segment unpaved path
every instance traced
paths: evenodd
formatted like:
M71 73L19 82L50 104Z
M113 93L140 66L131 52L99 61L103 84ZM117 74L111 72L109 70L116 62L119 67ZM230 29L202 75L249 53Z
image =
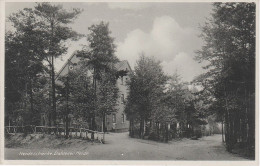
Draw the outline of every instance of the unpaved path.
M47 159L51 160L55 159L66 160L88 159L99 160L246 160L246 159L234 154L228 153L222 144L221 139L221 135L216 135L212 136L204 137L199 140L195 140L185 139L178 141L172 141L168 143L160 143L152 141L136 139L128 137L128 133L111 133L106 135L106 144L94 144L86 143L86 146L71 148L52 149L50 148L5 148L5 157L12 160L19 159L39 159L43 160Z

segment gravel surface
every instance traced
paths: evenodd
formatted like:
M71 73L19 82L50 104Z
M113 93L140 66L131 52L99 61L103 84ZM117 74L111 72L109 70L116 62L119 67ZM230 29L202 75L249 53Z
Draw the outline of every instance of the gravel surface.
M37 147L37 141L22 147L21 146L5 148L5 159L10 160L14 160L18 159L21 160L25 159L30 160L32 159L37 160L98 160L248 160L235 154L232 154L226 151L221 141L221 135L217 135L205 137L198 140L183 139L178 141L172 141L168 143L161 143L153 141L137 139L128 137L128 133L110 133L105 136L106 144L88 142L85 140L81 140L73 139L66 142L59 142L60 146L54 145L52 141L46 142L48 141L45 137L45 142L40 140Z

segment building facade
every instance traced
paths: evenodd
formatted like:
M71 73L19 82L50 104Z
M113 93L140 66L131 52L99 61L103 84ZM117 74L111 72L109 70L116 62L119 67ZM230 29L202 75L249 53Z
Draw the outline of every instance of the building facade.
M118 101L117 112L107 115L106 122L107 130L110 131L119 131L117 132L124 131L128 131L129 127L129 122L130 121L126 120L126 116L124 112L126 100L127 94L128 96L128 91L126 83L130 79L129 75L125 75L127 76L120 76L117 81L117 85L119 89L119 96ZM127 71L131 72L131 69L128 63L128 61L124 60L125 61L118 62L116 65L116 69L119 71Z
M128 62L129 61L123 60L125 61L121 61L116 64L115 65L117 71L125 71L126 75L122 76L120 76L117 80L117 86L119 90L119 93L118 104L115 109L115 111L108 115L106 115L105 121L106 131L112 131L119 132L128 131L129 129L129 122L130 121L126 120L126 116L124 112L126 100L127 94L128 96L127 82L130 79L129 74L132 71ZM69 59L64 65L58 73L55 80L57 84L61 83L58 78L62 76L66 76L70 70L73 70L73 68L79 68L81 64L80 62L80 58L75 55L72 55ZM97 117L95 118L97 127L98 131L102 131L102 119ZM87 75L91 77L92 73L89 69L85 71L82 72L87 72Z

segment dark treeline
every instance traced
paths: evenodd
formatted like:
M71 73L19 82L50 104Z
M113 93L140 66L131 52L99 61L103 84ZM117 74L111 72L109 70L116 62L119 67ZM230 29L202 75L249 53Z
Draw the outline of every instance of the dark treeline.
M68 49L64 43L67 40L76 40L81 36L70 28L68 24L72 22L81 12L78 8L71 11L66 11L59 5L52 5L49 3L36 3L34 8L26 8L10 15L7 19L12 25L14 29L6 32L5 39L5 87L5 109L6 123L13 123L34 125L39 123L40 114L43 112L48 112L49 117L48 121L49 125L56 125L56 96L54 64L54 59L66 53Z
M210 110L218 117L217 119L224 125L225 138L222 140L226 142L227 151L231 151L239 147L245 147L248 154L254 154L255 142L255 68L255 50L255 3L214 3L214 7L212 17L202 28L202 33L201 35L206 44L197 53L197 59L208 64L204 67L207 71L206 73L197 78L196 82L202 86L205 97L210 95L212 104Z
M26 8L16 13L11 14L7 19L13 26L12 30L6 31L5 40L5 126L21 126L40 125L52 127L56 127L62 123L66 123L66 127L68 132L68 124L75 123L69 120L73 116L77 121L78 125L87 127L94 131L100 128L105 128L105 126L97 126L96 121L96 117L104 121L106 115L113 111L116 112L114 108L117 104L118 94L118 89L116 82L118 75L114 65L119 61L114 54L115 50L114 39L110 35L109 24L102 22L88 27L89 33L86 37L86 42L87 46L82 49L75 52L75 56L79 58L80 62L74 66L68 62L68 66L73 68L65 75L59 76L54 70L55 64L54 59L66 54L68 48L66 44L67 40L77 40L85 35L78 34L70 28L70 24L74 21L81 12L80 8L69 11L63 9L61 5L54 5L50 3L36 3L34 8Z
M129 88L129 95L128 97L125 111L130 122L130 136L134 137L145 138L161 141L167 141L173 138L192 137L196 138L201 137L203 130L203 125L207 124L207 114L206 110L207 106L201 99L197 97L198 90L195 87L191 88L187 87L191 84L186 82L182 82L180 77L177 72L172 76L166 76L163 72L159 61L154 58L150 58L142 55L138 61L131 76L131 80L128 84Z
M226 145L227 150L231 152L241 148L249 156L254 156L255 146L255 3L214 3L212 15L201 29L202 30L201 37L205 43L200 50L196 52L196 60L204 64L205 73L195 78L192 84L197 88L188 88L186 83L181 82L177 75L170 77L166 76L163 72L159 62L154 59L143 56L138 60L133 74L129 83L129 89L130 91L126 108L126 112L130 121L130 136L144 138L149 138L157 140L166 141L170 138L176 137L194 137L202 134L206 124L210 125L214 128L213 124L217 122L221 123L223 136L222 138Z

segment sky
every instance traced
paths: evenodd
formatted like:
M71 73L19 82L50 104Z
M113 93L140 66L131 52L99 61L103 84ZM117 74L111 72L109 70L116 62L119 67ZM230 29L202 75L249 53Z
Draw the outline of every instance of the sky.
M204 24L207 18L209 18L212 8L211 3L191 3L157 2L141 3L131 2L123 3L113 2L107 3L103 2L95 3L78 2L76 3L54 3L57 4L61 4L65 9L70 10L73 8L79 8L84 10L71 25L72 29L82 34L89 34L88 28L93 24L98 24L100 21L109 22L109 27L112 33L111 36L115 38L115 44L117 45L116 56L121 60L128 60L131 67L133 69L139 57L142 53L148 56L154 57L161 62L162 67L165 73L171 75L177 71L181 76L184 81L192 81L192 79L203 72L202 65L195 61L194 58L196 54L195 51L200 49L203 44L202 38L199 38L200 30L200 26ZM56 71L59 71L62 66L75 50L79 50L88 43L85 37L76 42L68 42L69 48L67 54L56 59L55 64ZM33 8L36 3L22 2L10 3L6 3L5 12L7 18L12 13L13 13L23 9L24 8ZM12 29L10 22L6 22L6 30Z

